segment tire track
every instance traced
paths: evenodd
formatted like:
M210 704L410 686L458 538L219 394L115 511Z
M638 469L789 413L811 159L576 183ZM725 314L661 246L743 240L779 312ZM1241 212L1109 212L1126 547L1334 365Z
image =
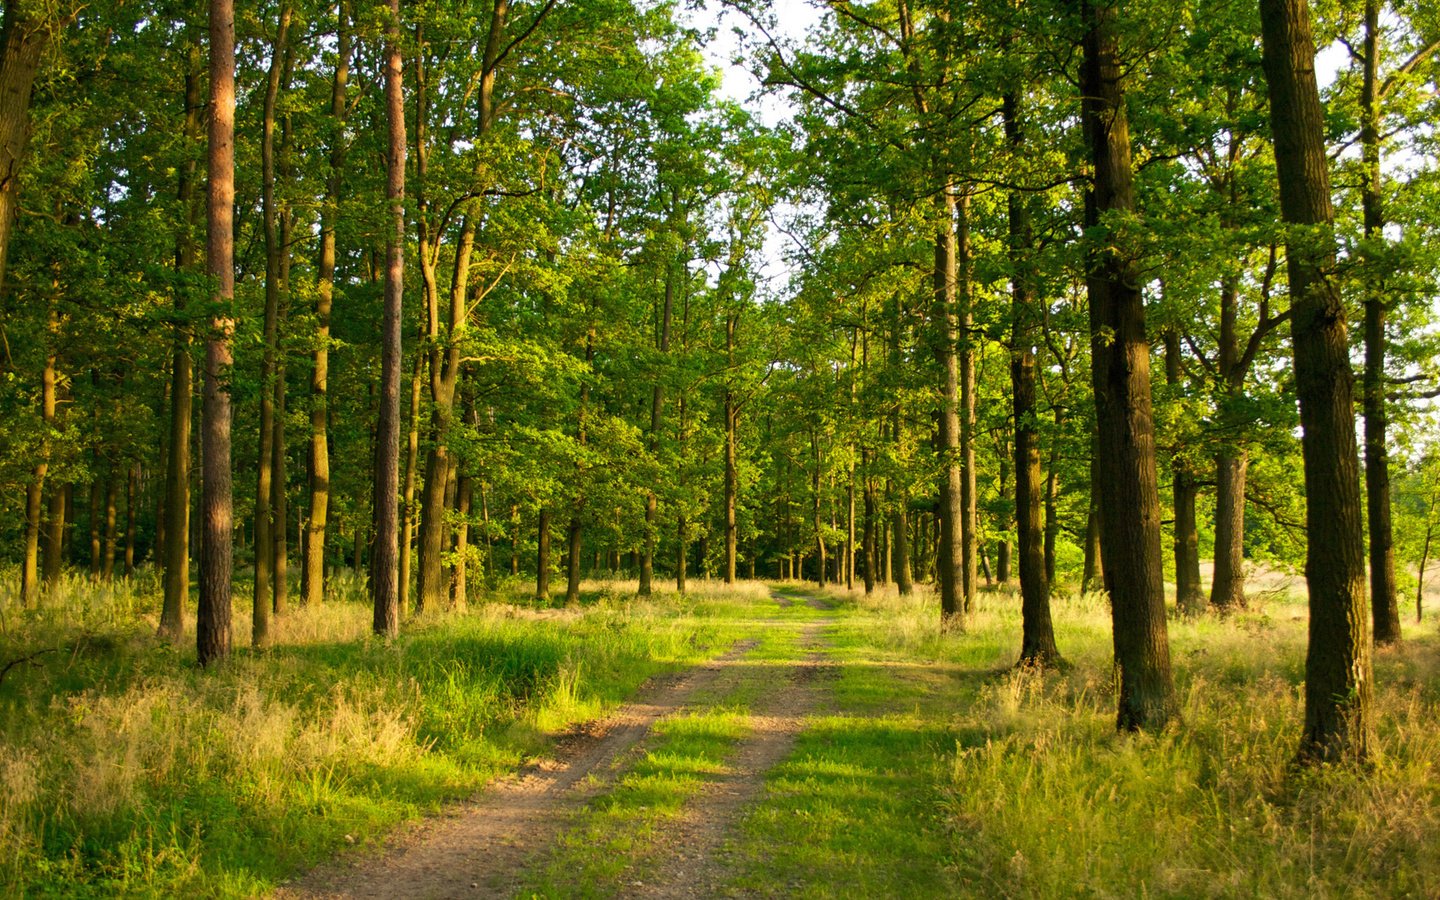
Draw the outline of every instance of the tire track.
M612 782L625 755L638 746L658 720L682 709L694 695L715 686L758 641L739 641L726 654L702 666L653 682L638 698L604 720L583 724L560 740L555 760L547 760L491 783L475 801L461 804L394 837L376 857L325 864L276 892L280 898L397 898L401 900L506 895L518 887L527 862L550 846L574 809Z
M625 895L646 898L696 898L721 896L732 870L725 843L735 833L743 813L763 796L767 773L790 755L807 718L820 707L829 691L826 682L834 671L825 651L828 645L822 632L834 621L821 620L807 626L800 637L809 654L792 665L785 685L767 695L766 702L751 715L753 731L728 765L728 773L693 797L680 820L668 825L657 860L642 882L635 882Z

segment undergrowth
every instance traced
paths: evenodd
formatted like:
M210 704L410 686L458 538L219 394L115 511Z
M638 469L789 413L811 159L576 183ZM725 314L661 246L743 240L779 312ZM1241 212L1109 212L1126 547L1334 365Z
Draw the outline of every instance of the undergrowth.
M1058 645L1068 664L1058 672L1013 668L1018 654L1018 596L984 593L961 634L938 636L933 603L925 597L856 599L871 616L855 632L878 658L924 661L928 675L949 668L947 683L929 694L948 699L951 736L942 793L951 868L961 893L982 896L1364 897L1435 896L1440 892L1440 791L1435 768L1440 759L1440 645L1433 620L1408 626L1404 644L1375 653L1377 756L1368 768L1298 769L1294 764L1303 718L1303 681L1307 615L1303 598L1276 592L1240 615L1169 622L1181 717L1160 734L1117 735L1108 607L1103 596L1054 598ZM861 689L878 708L903 693L879 678Z
M392 643L371 638L362 583L341 578L332 603L293 610L276 622L274 642L265 650L240 649L214 672L197 670L193 646L172 647L154 638L159 590L152 576L105 585L69 580L34 611L0 604L0 665L48 650L11 668L0 684L0 894L29 896L248 895L268 890L291 874L349 845L370 843L397 823L471 794L496 773L545 750L548 734L605 712L655 672L687 665L728 646L738 632L723 616L696 612L722 603L702 583L686 598L662 595L651 603L624 599L623 585L587 585L588 605L577 611L531 608L519 599L412 620ZM236 613L236 647L249 636L249 619Z

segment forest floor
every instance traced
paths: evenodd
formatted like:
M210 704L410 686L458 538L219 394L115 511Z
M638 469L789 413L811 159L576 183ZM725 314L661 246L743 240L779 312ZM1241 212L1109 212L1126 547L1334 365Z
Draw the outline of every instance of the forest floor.
M1018 599L987 591L961 633L938 635L933 598L787 585L693 585L690 595L635 601L623 582L592 584L581 611L496 604L411 623L394 645L365 638L365 607L349 602L291 614L274 648L242 654L219 673L196 672L150 638L143 604L131 632L111 604L112 630L86 620L87 641L11 671L0 697L0 896L535 897L1440 896L1440 637L1435 616L1408 626L1404 645L1377 653L1378 760L1366 770L1298 771L1291 766L1300 728L1306 612L1292 579L1258 572L1250 610L1229 617L1170 622L1182 720L1158 735L1115 734L1107 609L1102 597L1056 595L1057 638L1067 665L1052 673L1017 669ZM22 632L0 632L0 657L13 657Z

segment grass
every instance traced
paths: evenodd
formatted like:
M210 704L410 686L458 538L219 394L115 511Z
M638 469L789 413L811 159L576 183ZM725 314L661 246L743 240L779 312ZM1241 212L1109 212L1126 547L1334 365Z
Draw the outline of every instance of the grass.
M36 612L0 607L0 663L46 647L55 649L8 672L0 693L0 894L30 896L203 895L246 896L265 892L296 871L349 846L372 842L396 824L472 794L492 776L546 750L548 735L614 706L652 674L690 665L729 646L744 631L743 618L711 614L715 592L700 584L689 597L620 603L613 585L588 590L593 602L581 611L541 610L510 602L408 622L400 640L387 643L368 637L370 608L358 597L360 584L341 581L338 599L319 608L297 610L279 621L274 644L264 651L241 649L216 672L197 671L192 648L175 649L154 639L156 585L143 578L98 588L76 579ZM248 616L236 614L237 646L249 634Z
M398 642L368 638L368 606L343 600L286 617L270 650L241 652L218 673L195 671L192 650L175 651L152 638L154 587L141 582L102 594L80 584L38 615L0 605L0 662L42 645L60 648L10 672L0 689L0 892L30 895L260 894L298 869L475 790L490 776L546 749L547 735L620 702L650 673L693 664L748 636L761 642L683 712L663 720L526 877L529 896L616 896L646 882L672 847L668 826L703 809L706 787L725 775L752 730L750 712L776 684L775 670L809 654L798 638L807 624L828 618L826 656L837 664L787 758L767 773L763 795L744 812L725 849L729 891L772 896L952 896L1383 897L1440 895L1440 641L1433 618L1407 628L1405 644L1376 654L1377 760L1368 769L1293 769L1303 708L1304 603L1282 590L1256 592L1246 614L1169 623L1182 720L1158 735L1116 734L1108 609L1103 596L1056 596L1054 610L1063 671L1018 671L1018 597L986 592L962 633L940 636L934 598L827 590L828 612L805 605L814 588L781 586L795 603L782 610L758 584L731 593L709 584L640 604L626 582L588 585L585 608L569 612L501 602L409 623Z

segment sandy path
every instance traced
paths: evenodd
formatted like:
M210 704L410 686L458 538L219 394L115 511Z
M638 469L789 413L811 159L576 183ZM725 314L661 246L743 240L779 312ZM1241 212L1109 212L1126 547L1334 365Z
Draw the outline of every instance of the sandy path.
M825 677L833 671L824 651L826 644L822 631L832 622L822 621L807 626L800 639L809 654L791 665L784 688L769 692L751 714L752 731L728 766L728 773L692 799L680 821L667 824L659 861L626 895L649 898L696 898L721 896L732 867L725 844L735 834L744 811L763 796L767 772L789 756L807 717L816 711L826 695Z
M623 755L638 745L656 721L681 709L693 695L714 685L757 641L738 642L727 654L705 665L650 684L638 698L607 719L589 725L562 740L553 759L492 783L475 801L456 806L440 817L427 820L393 838L377 857L337 861L318 868L277 892L280 898L432 898L509 896L519 885L527 862L549 846L572 810L609 784Z

